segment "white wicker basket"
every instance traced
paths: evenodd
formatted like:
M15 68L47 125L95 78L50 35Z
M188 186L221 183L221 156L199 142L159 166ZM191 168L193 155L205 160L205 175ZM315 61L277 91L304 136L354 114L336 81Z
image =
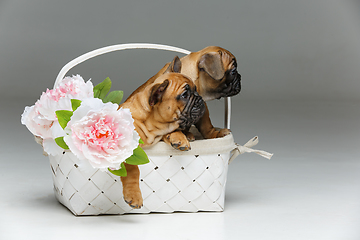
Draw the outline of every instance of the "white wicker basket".
M175 150L165 143L161 142L145 150L151 162L140 166L140 187L144 201L144 206L140 209L132 209L123 199L120 177L90 167L84 167L73 153L67 151L62 156L49 156L53 179L56 198L75 215L90 215L136 213L167 212L223 211L228 164L239 154L246 152L255 152L269 159L272 155L262 151L250 149L258 142L257 136L243 146L236 145L231 134L222 138L203 140L197 140L191 143L192 150L185 152ZM54 88L71 68L88 59L105 53L119 50L145 48L166 50L189 54L187 50L164 45L150 44L121 44L99 49L80 56L63 67L56 80ZM225 127L230 128L230 97L225 100Z

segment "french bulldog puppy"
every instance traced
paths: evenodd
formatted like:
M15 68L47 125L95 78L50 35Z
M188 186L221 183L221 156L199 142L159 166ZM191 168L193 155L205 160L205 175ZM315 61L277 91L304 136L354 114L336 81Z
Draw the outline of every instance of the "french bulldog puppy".
M190 54L181 58L182 67L181 68L181 73L191 78L196 84L198 93L203 97L204 101L207 101L215 99L219 99L222 97L228 97L233 96L239 93L241 89L241 76L237 70L237 62L235 56L227 50L220 47L213 46L209 46L197 52L190 53Z
M177 71L189 77L195 84L197 88L197 91L204 100L205 101L233 96L239 93L241 89L241 76L237 70L237 62L235 56L227 50L220 47L213 46L209 46L197 52L193 52L185 56L180 59L181 63L176 63L180 60L176 56L172 63L168 63L155 75L140 87L138 89L142 89L153 82L162 74L170 69ZM230 129L222 129L218 130L214 128L211 122L207 106L203 116L195 125L203 136L205 138L213 138L222 137L230 133ZM193 136L190 134L185 132L190 140L194 140Z
M184 151L191 148L186 136L181 131L187 129L192 125L199 121L205 111L205 104L202 98L196 91L196 87L193 81L182 74L174 72L174 69L178 71L181 67L179 60L175 68L173 62L164 73L158 76L153 82L134 92L119 108L127 108L131 111L134 122L135 130L137 131L144 143L143 146L148 146L156 143L162 139L167 143L176 149ZM139 185L139 178L140 174L138 166L125 164L127 172L127 177L121 177L124 199L132 208L141 208L143 201Z

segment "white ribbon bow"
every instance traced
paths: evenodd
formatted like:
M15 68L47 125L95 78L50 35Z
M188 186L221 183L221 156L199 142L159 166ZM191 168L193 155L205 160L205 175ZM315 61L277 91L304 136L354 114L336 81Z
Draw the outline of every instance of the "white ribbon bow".
M258 141L258 136L253 137L255 138L250 139L247 143L242 146L236 143L236 148L231 151L232 155L230 159L229 160L229 164L239 155L245 153L250 153L252 152L257 154L265 158L270 159L274 155L271 153L269 153L265 151L253 149L250 147L252 147L258 144L259 140Z

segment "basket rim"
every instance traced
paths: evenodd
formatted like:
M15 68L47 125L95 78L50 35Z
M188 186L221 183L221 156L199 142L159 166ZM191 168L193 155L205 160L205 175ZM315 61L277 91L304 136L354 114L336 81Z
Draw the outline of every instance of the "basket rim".
M232 132L224 137L211 139L202 139L196 140L190 143L191 145L191 150L187 151L180 151L175 149L166 143L161 141L154 145L147 147L143 148L146 153L151 156L177 155L206 155L226 153L230 152L236 148L236 144L233 137Z

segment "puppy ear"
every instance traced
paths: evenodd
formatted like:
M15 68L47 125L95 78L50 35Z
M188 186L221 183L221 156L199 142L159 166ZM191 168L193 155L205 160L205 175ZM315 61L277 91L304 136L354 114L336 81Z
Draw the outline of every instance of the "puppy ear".
M219 53L215 54L205 54L200 58L198 66L200 70L201 69L204 70L210 76L214 79L217 80L219 80L223 78L225 73L222 60L221 58L221 54Z
M162 98L165 92L165 91L169 84L169 80L167 78L163 83L154 85L151 90L151 92L149 100L149 105L152 106L156 105Z
M181 62L178 56L175 56L175 57L168 67L164 73L174 72L176 73L180 73L181 71Z

